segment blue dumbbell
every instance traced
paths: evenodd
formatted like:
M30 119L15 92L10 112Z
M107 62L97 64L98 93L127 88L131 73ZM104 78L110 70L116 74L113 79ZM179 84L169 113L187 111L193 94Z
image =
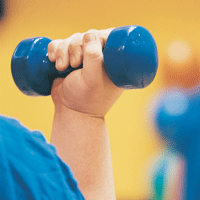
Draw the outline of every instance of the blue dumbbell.
M173 154L181 155L184 159L186 163L185 179L185 186L183 191L184 199L200 199L200 92L193 95L185 93L178 91L172 91L165 94L157 103L157 108L154 110L155 114L155 124L157 129L159 133L168 145L168 150Z
M140 26L131 26L119 27L113 30L110 34L103 50L104 60L106 70L110 78L115 85L124 89L143 88L149 85L153 80L156 74L158 65L158 55L155 41L150 32L146 29ZM24 94L34 96L47 95L51 95L51 89L54 79L60 77L65 77L74 70L70 65L63 73L55 69L55 63L53 63L48 59L47 50L48 45L51 41L51 39L44 37L38 37L34 38L28 38L19 43L14 52L11 62L11 69L14 80L17 86ZM78 69L82 68L81 65Z

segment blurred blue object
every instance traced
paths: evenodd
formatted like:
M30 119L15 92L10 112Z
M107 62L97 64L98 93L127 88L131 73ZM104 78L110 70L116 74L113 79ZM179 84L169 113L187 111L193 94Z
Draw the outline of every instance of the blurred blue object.
M169 91L165 91L163 95L161 93L154 111L156 129L168 146L171 152L174 153L181 154L185 158L186 162L187 171L186 172L186 180L184 192L186 196L185 195L185 199L191 200L196 199L194 200L200 199L200 126L200 92L195 94L191 94L177 90L173 90ZM161 167L156 170L162 169ZM157 183L154 181L155 185Z
M184 154L184 152L191 141L194 135L199 133L200 111L200 104L199 95L188 95L182 92L174 90L164 94L159 101L156 109L155 110L155 119L156 127L158 131L164 140L167 140L167 144L168 142L174 150L177 150Z

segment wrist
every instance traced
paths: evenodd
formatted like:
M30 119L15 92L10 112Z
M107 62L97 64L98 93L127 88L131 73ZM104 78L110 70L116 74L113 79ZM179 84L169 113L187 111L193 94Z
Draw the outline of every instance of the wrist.
M60 105L55 105L54 117L54 121L57 120L61 121L60 122L64 120L68 120L81 121L79 120L88 121L100 121L104 122L104 119L105 121L104 115L94 114L87 112L89 113L79 110L77 110L73 108L71 108L63 104L58 104Z
M53 119L52 135L51 140L57 142L54 140L59 140L67 136L67 135L71 137L77 138L77 140L80 138L87 138L87 142L98 132L105 132L107 133L105 121L104 117L98 117L90 114L77 111L67 107L62 104L60 104L55 106L54 121Z

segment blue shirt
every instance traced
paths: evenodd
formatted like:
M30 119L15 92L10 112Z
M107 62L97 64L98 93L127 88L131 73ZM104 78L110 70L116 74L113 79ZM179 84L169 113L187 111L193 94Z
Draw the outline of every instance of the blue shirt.
M20 199L27 200L83 200L84 198L81 193L70 169L59 157L56 152L56 148L52 145L46 142L45 138L40 131L31 131L21 124L18 120L0 115L0 200L16 200Z

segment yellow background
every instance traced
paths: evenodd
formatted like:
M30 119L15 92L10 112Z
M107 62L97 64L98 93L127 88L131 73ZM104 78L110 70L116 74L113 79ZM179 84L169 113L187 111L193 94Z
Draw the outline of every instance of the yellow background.
M10 70L10 62L13 51L19 42L25 38L39 36L46 36L54 39L61 38L65 38L76 32L83 32L89 29L101 29L126 25L141 25L147 28L153 35L157 43L159 55L159 71L153 83L147 89L126 91L109 112L106 117L107 125L109 131L113 163L116 191L118 199L146 199L148 195L147 184L144 178L148 175L147 164L150 158L162 147L162 143L153 131L149 116L147 112L149 102L156 92L163 87L162 76L162 64L166 47L169 42L178 39L185 39L191 43L200 56L200 0L194 0L115 0L5 0L6 5L4 18L0 22L0 113L6 115L15 117L31 129L38 129L42 131L48 140L50 139L54 108L50 97L42 97L34 98L23 95L16 87L13 82Z

